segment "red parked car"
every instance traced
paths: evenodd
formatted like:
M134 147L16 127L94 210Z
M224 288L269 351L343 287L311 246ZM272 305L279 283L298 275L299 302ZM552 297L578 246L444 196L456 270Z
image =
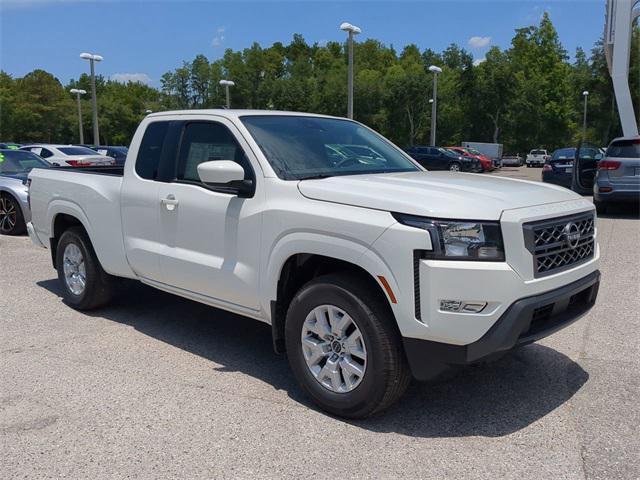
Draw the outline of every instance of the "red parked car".
M445 147L456 152L466 157L476 159L480 161L482 168L483 172L489 171L494 169L492 160L475 149L463 147L459 147Z

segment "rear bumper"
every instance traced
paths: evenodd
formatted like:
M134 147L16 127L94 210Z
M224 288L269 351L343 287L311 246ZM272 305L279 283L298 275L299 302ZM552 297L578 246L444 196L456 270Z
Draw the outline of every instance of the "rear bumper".
M633 191L629 190L615 190L615 186L611 192L600 192L597 184L594 189L594 200L600 202L640 203L640 190ZM608 184L608 186L612 184Z
M403 342L408 361L415 379L428 381L449 365L462 365L475 363L499 353L537 341L571 324L588 312L594 304L597 296L600 279L600 272L596 270L585 277L572 283L550 291L520 299L512 303L493 326L478 341L465 345L455 345L413 338L404 337Z
M543 171L542 178L543 182L558 185L571 189L572 182L572 178L571 174Z

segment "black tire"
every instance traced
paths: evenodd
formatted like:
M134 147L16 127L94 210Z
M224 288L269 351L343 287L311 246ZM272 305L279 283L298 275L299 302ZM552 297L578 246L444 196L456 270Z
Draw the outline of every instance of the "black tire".
M114 278L105 272L101 266L89 239L84 229L80 227L72 227L65 231L61 236L58 242L56 252L56 269L63 288L63 298L65 303L78 310L90 310L106 305L112 297ZM64 251L69 244L75 244L82 254L86 276L86 285L81 294L74 294L67 283L64 271Z
M289 362L294 375L303 389L320 408L332 414L348 418L364 418L381 412L393 404L402 396L411 380L411 374L403 350L401 338L391 311L384 298L371 289L369 280L353 274L330 274L312 280L300 289L290 304L286 317L285 338ZM316 307L325 304L336 306L349 314L357 324L362 334L367 349L367 367L360 383L348 393L338 393L325 388L310 372L303 355L301 337L303 325L308 314Z
M4 194L0 195L0 234L7 235L23 235L26 231L26 225L20 204L11 194Z
M599 201L594 200L594 204L596 209L597 214L606 214L608 210L608 206L606 203Z
M462 171L462 168L460 163L458 162L451 162L449 165L448 170L451 171L459 172Z

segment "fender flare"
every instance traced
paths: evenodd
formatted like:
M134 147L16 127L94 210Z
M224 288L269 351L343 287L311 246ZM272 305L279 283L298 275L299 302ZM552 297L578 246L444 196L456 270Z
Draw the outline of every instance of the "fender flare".
M261 305L264 312L268 312L270 323L271 319L271 302L277 300L277 289L282 270L288 259L295 255L302 254L319 255L351 263L365 270L380 286L384 292L386 287L381 281L380 276L385 278L392 292L398 299L399 287L395 277L385 262L367 245L358 240L315 232L294 232L280 238L271 250L265 265L261 283L263 294ZM387 294L387 300L394 311L394 305Z

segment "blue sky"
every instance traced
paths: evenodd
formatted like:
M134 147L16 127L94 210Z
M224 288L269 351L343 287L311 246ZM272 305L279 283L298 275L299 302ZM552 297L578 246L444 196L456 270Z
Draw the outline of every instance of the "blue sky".
M0 0L0 68L15 76L21 76L36 68L42 68L54 74L64 83L86 71L89 65L77 56L84 51L101 54L105 60L98 67L98 72L114 79L138 78L157 87L162 74L201 53L213 60L222 56L225 48L242 49L256 41L265 46L277 41L288 43L294 33L301 33L309 43L345 39L338 26L343 20L360 26L364 32L359 38L374 38L399 49L410 43L440 51L455 42L472 52L476 59L481 59L490 46L508 47L515 29L538 22L543 12L548 10L564 45L571 55L579 45L589 51L602 33L604 22L604 0L544 1L509 0L495 1L406 1L398 0L376 1L211 1L39 0Z

